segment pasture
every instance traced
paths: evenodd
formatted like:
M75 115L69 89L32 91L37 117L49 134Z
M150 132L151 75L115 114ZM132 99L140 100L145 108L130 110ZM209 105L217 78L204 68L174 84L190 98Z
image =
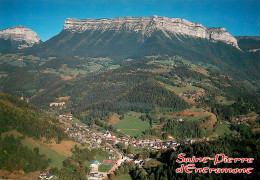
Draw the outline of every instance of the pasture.
M142 135L142 132L150 128L150 126L148 122L145 122L140 119L140 116L144 114L142 113L133 112L129 111L131 112L126 113L124 119L119 121L117 124L113 124L112 126L131 136L135 136Z

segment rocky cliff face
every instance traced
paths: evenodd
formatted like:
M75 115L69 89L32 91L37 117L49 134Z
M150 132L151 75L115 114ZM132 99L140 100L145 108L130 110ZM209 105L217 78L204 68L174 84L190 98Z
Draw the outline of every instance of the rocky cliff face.
M1 30L0 31L0 38L4 39L5 40L10 40L13 42L19 42L18 49L21 49L26 47L30 47L36 44L40 43L40 40L38 36L35 32L30 29L26 27L20 26L17 26L9 28Z
M82 33L87 30L97 30L106 31L108 30L119 31L122 29L129 31L141 32L144 35L150 36L154 30L161 30L166 36L170 38L169 33L178 34L208 39L214 41L222 41L228 44L230 44L238 48L237 40L231 35L227 32L225 28L207 28L198 23L193 23L183 19L175 18L169 18L163 17L153 16L151 17L140 17L136 18L130 17L121 17L109 19L90 19L80 20L76 19L68 18L65 22L63 30L74 32Z

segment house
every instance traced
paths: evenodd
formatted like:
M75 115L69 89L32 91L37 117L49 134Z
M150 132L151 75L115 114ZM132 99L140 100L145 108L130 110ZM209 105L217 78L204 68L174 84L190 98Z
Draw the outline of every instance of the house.
M110 149L109 152L114 152L114 150L112 149Z
M135 160L134 163L136 164L140 164L144 161L141 159L137 159L139 160Z
M93 161L90 165L91 168L97 167L99 165L99 161L95 160L96 161Z
M131 144L136 142L136 139L135 138L131 138L133 139L129 140L130 145Z
M96 142L99 144L102 142L101 139L97 139Z
M59 102L61 103L52 102L54 103L50 103L50 107L55 106L61 106L65 105L65 102Z
M176 145L177 143L177 142L173 140L174 141L171 141L172 146L173 145Z
M88 177L88 180L99 180L99 178L97 177Z
M54 176L52 174L48 173L45 171L40 173L42 174L38 177L41 179L47 179L48 180L54 178Z
M181 122L185 121L181 118L177 119L177 122Z
M111 138L111 134L107 131L104 135L104 136L109 138L110 136Z

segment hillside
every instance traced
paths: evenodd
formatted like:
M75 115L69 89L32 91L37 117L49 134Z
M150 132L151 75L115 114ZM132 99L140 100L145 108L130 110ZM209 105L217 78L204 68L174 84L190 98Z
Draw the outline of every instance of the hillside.
M259 51L260 47L260 37L258 36L239 36L235 38L238 40L238 44L241 49L245 51L248 51L255 52Z
M56 141L60 141L67 137L61 128L56 125L59 123L47 115L42 111L36 108L36 107L21 100L19 100L7 94L0 94L0 107L1 111L0 115L1 123L2 125L0 129L0 133L7 132L12 130L16 130L24 135L38 139L45 137L46 139L50 139L54 138Z
M177 56L172 58L171 57L148 57L125 62L118 68L91 74L81 77L77 77L70 81L66 81L36 95L31 101L36 104L48 109L51 102L65 102L66 106L62 111L71 111L73 115L85 123L90 125L94 123L105 129L109 128L113 130L117 125L110 126L110 118L116 113L120 119L125 119L124 115L131 111L139 113L146 113L141 117L137 119L150 123L150 128L143 132L143 135L154 135L165 138L169 135L173 135L176 137L183 138L191 133L193 137L214 136L221 136L225 133L230 133L226 124L219 124L219 120L229 121L236 116L249 113L250 111L259 112L259 95L256 91L253 86L245 82L240 82L228 76L221 73L218 69L202 64L194 64L189 61ZM187 127L191 128L197 127L197 130L181 134L182 130L173 132L172 124L166 124L170 121L181 119L185 120L184 125L176 123L180 125L179 129ZM56 112L59 108L49 108ZM228 132L220 131L223 127ZM66 100L62 99L67 96Z
M77 143L70 141L67 135L65 134L61 124L55 119L33 105L28 103L23 100L20 100L10 95L1 93L0 96L0 121L1 125L0 130L0 177L3 178L37 178L40 170L44 170L51 167L62 168L62 162L67 158L72 155L71 148L73 148ZM35 173L28 173L30 172L37 172Z

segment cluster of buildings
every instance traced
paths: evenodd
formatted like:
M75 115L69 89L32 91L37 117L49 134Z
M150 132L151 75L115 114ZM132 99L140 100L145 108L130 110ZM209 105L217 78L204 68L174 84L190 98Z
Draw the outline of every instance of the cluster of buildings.
M65 109L66 107L65 102L53 102L48 105L51 107L59 107L59 109Z
M205 96L206 94L204 89L199 89L199 90L192 92L178 93L179 96L182 97L190 102L195 102L201 99L201 97ZM191 83L187 83L187 85L193 86L192 85Z
M142 140L133 138L124 137L118 138L113 134L107 131L108 132L102 133L92 133L92 135L97 143L101 143L104 139L106 141L110 141L114 144L122 143L126 145L131 145L134 147L142 147L140 148L146 147L149 149L161 149L174 148L178 146L180 144L173 140L171 141L164 141L160 139L150 140L151 139L146 139Z
M250 115L252 116L248 115L241 115L237 117L232 118L232 121L239 125L240 124L241 124L251 119L254 119L255 120L260 118L260 115L256 115L258 114L254 115Z
M92 145L88 134L89 130L88 126L86 125L81 125L78 123L73 122L73 119L71 115L59 115L58 118L61 121L65 122L69 122L68 124L64 124L65 128L65 133L66 133L75 141L80 143L84 143Z
M176 149L178 145L191 144L197 141L205 141L210 140L205 138L200 140L192 139L187 139L179 143L175 140L164 141L160 139L153 139L155 140L146 139L140 140L142 139L138 139L127 137L116 137L116 135L112 134L108 131L104 133L91 131L87 125L81 125L77 123L72 123L74 124L70 127L66 127L66 131L65 132L69 134L69 136L73 138L73 140L78 142L83 143L89 144L89 147L102 148L107 151L111 153L113 153L115 150L112 148L105 147L105 149L101 145L101 143L105 141L106 142L110 141L110 144L115 144L122 143L126 145L126 146L131 145L134 147L139 148L143 148L145 147L149 149L170 149L168 148ZM73 116L61 115L60 114L59 118L65 120L71 121ZM183 121L183 119L179 119L179 121ZM113 158L115 157L110 157Z

